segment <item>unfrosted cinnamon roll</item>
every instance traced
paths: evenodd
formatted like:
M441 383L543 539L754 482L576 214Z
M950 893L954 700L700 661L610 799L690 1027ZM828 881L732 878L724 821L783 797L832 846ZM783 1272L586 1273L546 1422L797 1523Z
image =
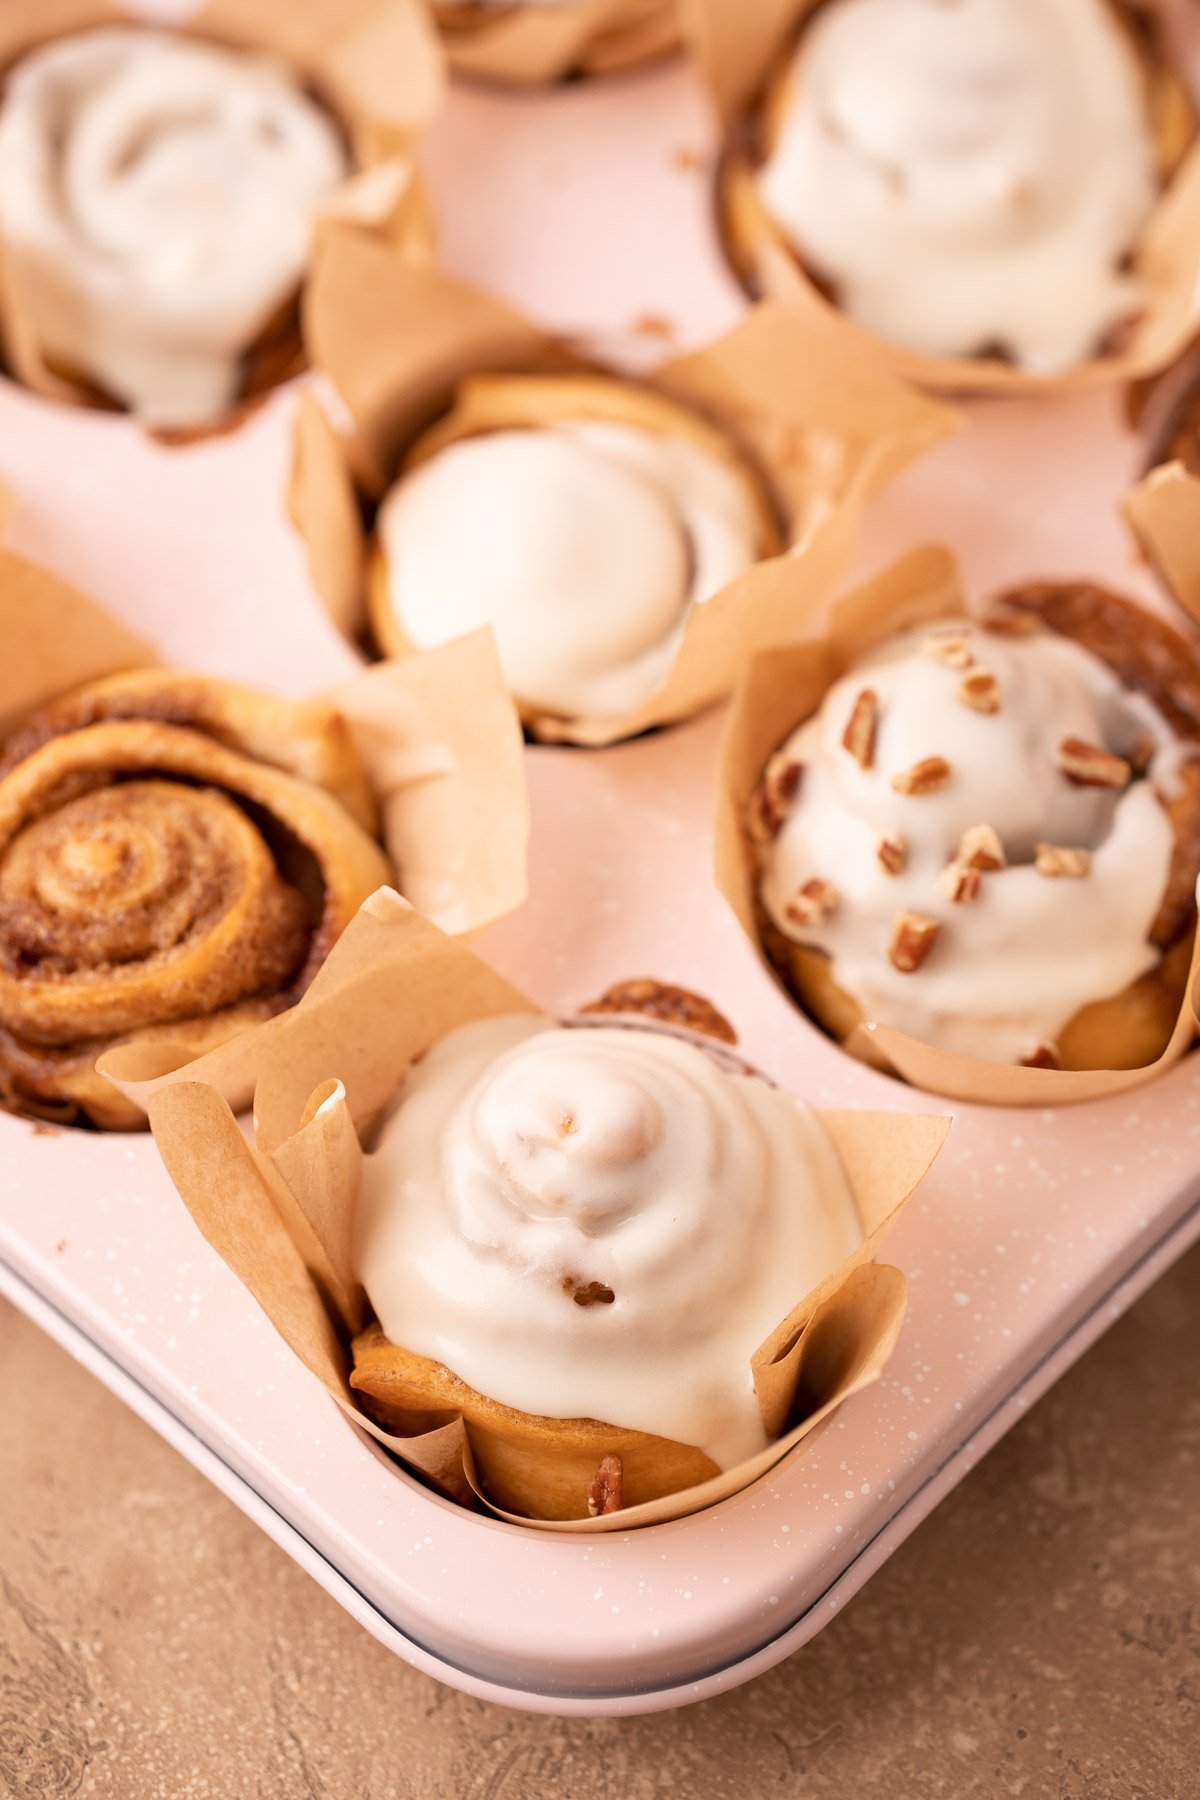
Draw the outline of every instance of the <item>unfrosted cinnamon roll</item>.
M664 680L676 655L687 613L780 546L772 503L757 472L723 435L687 409L642 389L600 376L478 376L463 383L451 412L416 443L378 513L369 606L374 633L384 654L401 654L491 625L510 689L527 716L603 719L634 713Z
M433 0L434 16L441 31L451 66L459 73L504 84L525 85L578 76L600 75L634 67L677 48L680 35L677 0Z
M932 357L1001 357L1032 374L1056 374L1114 345L1139 312L1144 294L1131 259L1163 184L1192 136L1192 111L1143 19L1108 0L828 0L810 10L793 49L770 83L742 140L726 161L723 194L732 254L752 280L764 239L789 252L850 318L886 342Z
M0 248L46 363L159 427L190 427L212 422L245 390L249 357L293 298L306 264L315 213L349 167L338 128L275 60L145 28L116 26L65 38L30 53L9 73L0 107Z
M756 844L763 942L801 1003L832 1034L843 1041L863 1022L888 1024L941 1049L984 1060L1066 1069L1133 1069L1155 1062L1170 1039L1184 998L1195 924L1195 884L1200 865L1200 664L1186 639L1129 601L1085 584L1048 584L1015 591L982 627L960 619L902 634L833 683L817 712L779 747L754 798L748 831Z
M12 1109L115 1129L144 1125L144 1116L93 1068L98 1055L114 1041L160 1034L204 1051L278 1011L301 993L362 900L393 874L371 834L373 802L344 720L324 704L280 701L212 679L146 669L109 678L80 689L31 718L0 751L0 1102Z
M706 1479L763 1449L768 1440L752 1379L750 1358L791 1310L862 1241L862 1226L838 1155L818 1119L760 1079L728 1071L695 1043L650 1030L592 1025L563 1029L533 1015L489 1019L454 1030L411 1070L376 1152L365 1160L356 1231L356 1266L379 1322L356 1341L352 1381L384 1426L410 1431L442 1416L463 1415L480 1477L495 1504L532 1517L571 1518L659 1497Z

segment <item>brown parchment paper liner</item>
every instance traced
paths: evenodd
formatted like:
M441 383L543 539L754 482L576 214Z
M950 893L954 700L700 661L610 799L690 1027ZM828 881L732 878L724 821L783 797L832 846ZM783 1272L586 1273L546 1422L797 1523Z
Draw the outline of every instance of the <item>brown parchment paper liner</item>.
M753 849L746 828L747 807L769 757L795 729L815 712L829 687L874 647L902 631L933 621L968 615L956 563L948 549L927 546L917 549L838 602L823 629L803 641L763 653L752 665L733 698L720 754L713 868L718 886L769 968L755 917L756 876ZM929 1092L964 1102L1046 1107L1099 1098L1138 1086L1178 1061L1195 1040L1197 1020L1185 999L1166 1049L1154 1063L1133 1069L1072 1071L1013 1066L964 1057L923 1043L894 1027L871 1023L858 1027L842 1047L850 1054ZM1194 991L1200 969L1200 936L1193 940L1187 992Z
M105 1071L147 1110L166 1166L201 1230L249 1289L288 1344L352 1418L412 1468L458 1498L478 1490L462 1420L401 1437L385 1433L363 1413L348 1382L351 1340L365 1314L351 1263L351 1233L360 1173L359 1135L370 1131L413 1061L461 1023L514 1012L537 1012L536 1006L461 944L441 933L385 888L366 901L297 1007L179 1072L131 1047L109 1053ZM841 1401L876 1377L892 1348L904 1314L905 1288L899 1271L872 1266L871 1258L943 1143L950 1121L925 1114L820 1114L842 1159L863 1224L864 1242L781 1322L754 1357L755 1379L766 1419L778 1430L799 1398L806 1415L762 1455L695 1488L603 1518L514 1522L575 1531L622 1530L683 1515L731 1494L773 1466ZM256 1143L247 1143L222 1095L254 1081Z
M6 0L0 11L0 78L23 55L54 39L110 25L173 31L245 51L273 54L294 69L336 118L346 135L353 169L346 181L327 199L316 224L314 246L331 223L342 222L378 233L397 249L419 256L430 254L432 233L428 205L412 158L416 140L438 115L445 87L442 51L422 0L211 0L192 16L177 23L138 16L104 0ZM26 303L0 243L0 343L7 366L23 384L45 397L80 404L112 404L93 387L47 365L40 348L35 317ZM239 421L268 388L298 371L300 347L291 305L247 349L249 385L226 422L154 432L165 443L189 443L220 433ZM261 363L259 378L254 380L253 362Z
M864 504L907 463L959 426L958 415L806 331L781 308L768 304L754 310L736 330L699 352L670 362L644 386L714 425L763 477L781 515L789 552L766 559L688 613L671 673L644 706L624 717L562 719L526 712L526 724L542 739L600 746L691 715L726 692L756 650L794 633L849 559ZM472 375L580 372L583 366L572 352L490 297L394 255L358 233L331 232L319 250L306 296L305 331L311 362L332 380L353 421L350 434L340 437L312 395L302 396L289 509L306 545L312 579L336 623L352 639L364 632L368 545L359 494L367 504L383 495L415 438L459 396Z
M1200 480L1178 460L1155 467L1125 496L1124 513L1145 553L1176 600L1194 620L1200 621Z
M525 898L528 807L519 722L503 682L490 633L477 633L432 653L368 669L322 698L346 718L379 810L382 842L410 899L451 932L473 931L512 909ZM46 570L0 546L0 740L44 704L90 681L159 661L149 646L97 606ZM207 1049L212 1036L202 1019L192 1028L154 1025L138 1036L178 1062ZM9 502L0 488L0 518Z
M523 5L520 0L506 9L486 8L463 1L433 8L452 70L459 74L508 86L542 85L576 75L593 76L626 70L664 55L678 47L680 35L677 0L575 0L559 6Z
M1130 259L1144 289L1144 308L1110 349L1056 375L1041 375L996 358L932 356L893 344L858 325L823 293L762 206L741 154L761 94L819 0L680 0L686 33L728 137L717 173L717 199L723 238L738 238L740 272L756 291L776 299L845 347L935 391L956 394L1054 393L1138 379L1161 369L1176 356L1196 326L1196 286L1200 271L1200 141L1193 141L1174 167ZM1175 147L1192 120L1185 89L1168 73L1151 99L1151 119L1162 144ZM1116 3L1157 50L1155 17L1141 6Z

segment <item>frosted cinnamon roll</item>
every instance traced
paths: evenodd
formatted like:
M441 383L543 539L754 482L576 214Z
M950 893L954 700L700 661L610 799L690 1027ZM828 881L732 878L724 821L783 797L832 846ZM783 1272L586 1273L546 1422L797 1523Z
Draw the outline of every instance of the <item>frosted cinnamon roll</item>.
M480 1477L497 1505L535 1517L566 1518L610 1508L617 1479L620 1505L633 1505L705 1479L764 1448L768 1440L752 1380L750 1358L780 1322L863 1238L857 1210L837 1153L820 1123L796 1102L747 1074L730 1073L695 1043L655 1031L599 1025L563 1029L530 1014L477 1022L454 1031L412 1069L376 1151L365 1160L356 1228L355 1264L379 1323L356 1341L352 1383L392 1429L441 1413L463 1415Z
M47 364L159 427L195 427L215 420L246 390L249 360L295 294L307 261L314 216L348 168L346 149L333 122L275 60L133 26L106 28L63 39L28 54L8 75L0 108L0 240L7 269Z
M31 718L0 751L0 1103L13 1110L116 1129L144 1125L144 1116L93 1068L97 1057L114 1042L157 1035L206 1050L289 1005L304 989L362 900L393 875L371 832L374 805L344 720L324 704L279 701L208 678L145 669L82 688Z
M374 633L384 654L397 655L491 625L508 684L526 715L602 719L631 714L662 684L675 658L687 614L780 545L771 502L759 475L723 435L686 409L644 390L602 377L477 377L464 383L451 412L416 443L378 512L369 608Z
M754 798L749 828L756 847L764 942L809 1014L840 1040L864 1022L887 1023L934 1047L988 1061L1074 1069L1142 1067L1160 1056L1178 1017L1190 962L1200 842L1200 666L1187 640L1127 600L1089 586L1048 584L1015 592L982 627L961 619L902 634L833 684L817 712L778 749Z
M1162 66L1148 29L1109 0L829 0L812 11L785 65L770 83L747 142L730 157L725 195L734 258L751 270L762 231L791 254L852 320L891 344L934 357L999 356L1034 374L1053 375L1115 345L1142 307L1143 290L1130 260L1163 184L1191 135L1192 121L1182 90Z

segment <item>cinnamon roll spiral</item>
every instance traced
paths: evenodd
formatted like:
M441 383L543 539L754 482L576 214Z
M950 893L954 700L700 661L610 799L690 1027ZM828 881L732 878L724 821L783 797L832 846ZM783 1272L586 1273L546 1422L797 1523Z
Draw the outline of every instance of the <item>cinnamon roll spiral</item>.
M794 1101L747 1074L728 1072L697 1044L655 1031L605 1026L562 1028L523 1014L469 1025L450 1034L411 1072L379 1148L366 1162L359 1202L356 1267L381 1325L357 1345L353 1386L394 1408L461 1410L490 1493L519 1510L545 1501L526 1487L538 1458L511 1455L538 1443L552 1465L578 1459L584 1486L605 1448L625 1457L629 1504L664 1490L669 1444L690 1446L689 1481L735 1465L768 1442L752 1381L751 1358L776 1325L861 1241L861 1228L844 1172L820 1124Z
M115 1040L153 1031L201 1051L287 1005L302 991L363 898L392 875L387 860L368 832L372 803L345 724L331 708L275 700L213 680L148 669L94 683L35 715L0 752L0 1100L11 1108L113 1128L142 1124L141 1114L93 1069L97 1055Z
M47 364L111 397L157 427L192 427L210 423L229 407L242 388L245 356L289 303L304 271L315 212L349 168L338 130L285 69L270 59L132 26L101 29L60 40L29 54L9 76L0 115L0 236L9 273Z

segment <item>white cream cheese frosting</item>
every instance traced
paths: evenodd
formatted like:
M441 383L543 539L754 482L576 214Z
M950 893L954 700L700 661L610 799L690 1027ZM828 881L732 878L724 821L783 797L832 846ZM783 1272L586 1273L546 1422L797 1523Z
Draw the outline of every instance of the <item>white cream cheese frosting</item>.
M802 258L833 286L841 309L875 334L918 352L967 356L998 346L1029 371L1053 373L1093 355L1108 332L1138 310L1139 286L1121 264L1140 234L1156 199L1155 153L1140 66L1108 0L831 0L804 31L786 83L774 145L757 178L762 203Z
M692 441L625 424L580 419L534 428L497 430L451 443L402 477L383 501L377 523L391 607L406 638L423 648L491 625L510 689L524 704L564 717L619 717L641 706L664 680L676 655L687 612L750 567L760 552L761 525L752 498L732 469Z
M63 39L28 55L8 76L0 109L0 243L45 356L85 377L154 425L199 425L218 417L237 396L243 355L297 286L308 258L312 224L320 204L347 172L347 156L333 124L275 61L148 29L111 27Z
M859 1002L867 1020L892 1025L933 1046L998 1062L1024 1061L1049 1044L1084 1005L1116 994L1156 965L1160 953L1147 939L1166 889L1175 832L1156 790L1170 791L1181 748L1160 714L1089 651L1049 632L1014 637L956 624L899 636L832 686L819 709L782 747L776 769L798 764L793 797L776 836L760 845L761 897L768 915L788 938L828 953L835 982ZM896 945L900 917L920 922ZM1144 779L1134 779L1122 758L1138 768L1148 756Z
M525 1014L473 1024L453 1032L411 1071L377 1150L366 1159L356 1229L356 1267L385 1333L397 1345L440 1362L488 1398L535 1415L596 1420L693 1444L724 1468L766 1445L749 1359L776 1326L862 1239L856 1208L837 1154L818 1120L798 1103L754 1077L726 1074L700 1047L658 1032L607 1027L562 1028Z

